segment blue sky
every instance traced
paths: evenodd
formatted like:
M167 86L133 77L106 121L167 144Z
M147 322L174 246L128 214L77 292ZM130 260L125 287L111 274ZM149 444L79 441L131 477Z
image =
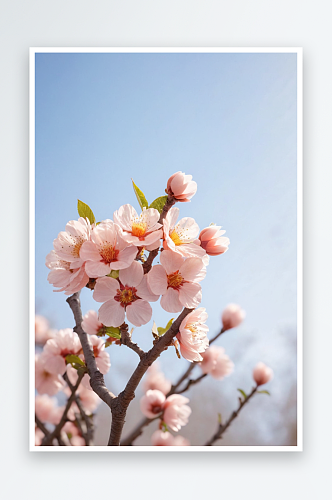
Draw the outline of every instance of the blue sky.
M230 355L239 356L249 349L248 368L263 357L278 372L283 347L275 340L282 329L296 330L296 136L296 54L62 54L36 54L36 311L47 316L56 328L70 327L74 323L63 293L54 293L47 281L48 270L44 263L53 241L68 221L78 217L76 207L78 198L90 205L98 220L112 218L113 212L126 202L138 207L131 185L131 176L150 201L163 194L169 176L179 170L192 175L199 188L190 203L179 203L180 215L194 217L201 229L213 222L224 227L231 242L227 253L211 259L206 279L202 283L203 293L202 306L207 308L211 335L219 330L221 310L230 302L239 303L246 311L246 320L234 336L227 336L222 344ZM152 343L148 326L135 330L136 341L146 348ZM89 290L82 290L83 313L92 308L97 309ZM166 324L170 316L156 304L153 316L159 326ZM184 362L174 367L173 353L166 352L165 367L175 373L183 371ZM133 358L121 348L122 359ZM247 338L254 338L253 347L246 342Z

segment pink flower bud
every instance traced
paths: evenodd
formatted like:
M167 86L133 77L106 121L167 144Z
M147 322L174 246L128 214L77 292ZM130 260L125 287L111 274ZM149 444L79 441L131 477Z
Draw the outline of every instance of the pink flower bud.
M182 202L189 202L191 197L196 193L197 189L197 183L194 181L192 181L192 175L186 175L182 172L178 171L169 178L167 184L167 190L168 194L174 197L177 201Z
M199 365L203 373L210 375L217 380L221 380L225 377L229 376L233 372L234 368L234 364L230 359L225 353L225 349L219 346L212 346L202 353L203 361Z
M226 330L233 328L234 328L240 325L245 317L245 311L241 309L239 305L235 304L228 304L224 310L222 314L222 317L223 329Z
M212 225L212 226L207 227L202 230L199 236L201 247L205 250L207 254L212 256L221 254L225 253L228 249L230 242L229 238L221 236L227 231L221 231L221 226L216 226Z
M273 372L271 368L267 367L264 363L260 362L256 365L256 366L253 371L253 377L255 381L258 386L263 385L270 381L273 377Z
M145 416L149 418L153 418L163 411L166 398L162 392L158 390L148 390L145 395L141 398L140 403L140 407L142 412Z

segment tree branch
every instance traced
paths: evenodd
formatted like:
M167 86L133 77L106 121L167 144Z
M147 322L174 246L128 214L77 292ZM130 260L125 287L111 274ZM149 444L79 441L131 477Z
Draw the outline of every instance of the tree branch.
M143 357L145 353L136 343L132 342L132 338L131 334L128 330L128 326L125 322L120 326L121 340L121 344L125 345L131 349L138 354L138 355L141 359Z
M252 390L250 394L244 399L239 398L240 400L240 404L238 409L231 414L231 415L224 425L220 423L216 433L205 443L205 446L211 446L213 443L221 438L223 434L238 415L241 410L244 406L256 392L259 386L255 386Z

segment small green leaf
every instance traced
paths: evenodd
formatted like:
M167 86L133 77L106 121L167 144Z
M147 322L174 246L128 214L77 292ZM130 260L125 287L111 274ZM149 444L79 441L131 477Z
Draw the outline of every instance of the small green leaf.
M148 208L148 203L143 192L137 187L132 179L133 188L139 204L142 210L143 210L144 206L146 208Z
M174 318L171 318L167 324L165 328L161 327L159 327L157 328L158 332L158 335L161 336L165 334L171 326L173 322Z
M71 354L70 354L66 356L65 359L67 363L68 364L72 364L72 365L76 364L80 366L85 366L85 364L78 356Z
M161 213L165 204L167 200L167 196L161 196L156 199L150 204L149 208L154 208L156 209Z
M222 418L221 413L218 413L218 424L221 425L222 423Z
M84 218L88 218L91 224L93 224L95 221L95 217L90 207L86 204L80 200L78 200L78 202L77 207L79 216Z
M117 339L121 339L120 329L119 328L109 327L105 327L105 334L109 336Z
M171 318L168 322L165 329L167 332L168 330L171 326L173 322L174 318Z
M162 429L160 429L164 432L169 432L169 430L166 423L164 422L161 423Z
M257 393L262 394L266 394L270 396L271 395L267 390L263 390L261 391L257 391Z
M241 393L245 400L247 397L247 396L245 392L241 389L238 388L237 390Z

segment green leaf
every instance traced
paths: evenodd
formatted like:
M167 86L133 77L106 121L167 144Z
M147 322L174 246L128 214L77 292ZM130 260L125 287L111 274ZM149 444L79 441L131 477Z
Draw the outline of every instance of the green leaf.
M119 328L109 327L105 327L105 334L109 336L117 339L121 339L120 329Z
M257 391L257 393L262 394L266 394L270 396L271 395L267 390L263 390L261 391Z
M247 396L245 392L241 389L238 388L237 390L241 393L245 400L247 397Z
M159 336L161 336L165 334L171 326L173 322L174 318L171 318L167 324L165 328L161 327L159 327L157 328Z
M165 204L167 200L167 196L161 196L156 199L150 204L149 208L154 208L156 209L161 213Z
M148 208L148 203L143 192L137 187L132 178L132 182L134 190L136 196L141 209L143 210L144 206L146 208Z
M66 362L73 365L76 364L80 366L85 366L85 364L78 356L71 354L70 354L65 357Z
M77 207L79 216L84 218L88 218L91 224L93 224L95 221L95 217L90 207L86 204L80 200L78 200L78 202Z
M222 417L221 413L218 413L218 424L221 425L222 423Z

